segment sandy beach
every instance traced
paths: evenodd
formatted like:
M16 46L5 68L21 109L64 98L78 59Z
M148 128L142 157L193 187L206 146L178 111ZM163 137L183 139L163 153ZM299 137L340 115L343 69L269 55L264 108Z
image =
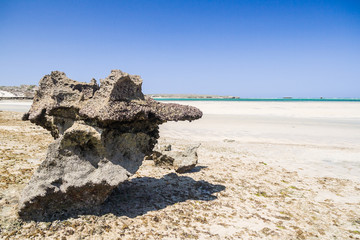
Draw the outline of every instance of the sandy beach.
M312 176L337 177L360 181L360 103L356 102L233 102L187 102L176 102L185 103L200 108L204 113L203 118L191 123L187 122L167 123L161 126L161 136L165 138L190 139L202 142L214 141L235 140L241 149L248 149L261 154L264 161Z
M183 174L176 173L172 170L154 166L152 161L146 160L136 174L127 182L121 185L100 208L95 208L91 211L68 213L64 219L54 219L42 222L20 220L15 214L19 195L38 165L44 160L47 147L51 140L50 134L45 130L28 122L20 121L22 113L30 107L31 102L0 102L0 238L5 239L20 239L24 238L47 239L360 239L360 102L352 102L178 102L198 107L204 114L202 119L192 122L171 122L161 125L159 145L170 144L176 149L183 149L192 143L201 143L198 153L200 162L193 171Z
M15 101L9 100L1 100L0 103L0 110L3 111L8 111L19 112L23 113L29 110L32 103L32 100L20 100Z

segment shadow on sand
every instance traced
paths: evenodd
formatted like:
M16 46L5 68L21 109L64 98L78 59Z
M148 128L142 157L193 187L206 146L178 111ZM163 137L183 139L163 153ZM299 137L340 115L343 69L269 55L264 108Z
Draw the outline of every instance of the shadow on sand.
M222 185L215 185L205 181L197 181L189 177L178 175L174 173L170 173L159 179L150 177L133 178L131 181L127 181L121 184L109 197L101 206L91 208L74 210L67 212L62 212L45 218L37 219L32 219L36 221L43 221L64 220L70 218L75 218L81 215L95 215L100 216L111 213L117 216L127 216L133 218L144 214L148 212L161 209L179 202L183 202L187 200L199 200L210 201L216 199L217 197L211 194L222 191L226 188Z

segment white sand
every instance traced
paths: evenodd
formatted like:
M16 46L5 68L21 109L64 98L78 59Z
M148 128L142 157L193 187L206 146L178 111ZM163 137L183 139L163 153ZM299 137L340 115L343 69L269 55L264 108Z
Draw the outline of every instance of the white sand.
M0 97L15 97L15 95L11 93L6 91L0 90Z
M258 153L265 163L275 163L290 170L294 170L313 176L324 176L344 178L360 181L360 102L213 102L183 101L177 103L195 106L201 109L204 114L203 118L192 123L184 122L170 122L161 126L161 137L189 139L200 142L207 141L219 141L227 139L236 140L239 147Z

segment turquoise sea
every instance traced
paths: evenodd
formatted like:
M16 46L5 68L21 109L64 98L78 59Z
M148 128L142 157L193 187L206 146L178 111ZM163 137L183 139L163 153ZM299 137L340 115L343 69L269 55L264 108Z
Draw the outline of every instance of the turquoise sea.
M238 98L230 99L232 98L227 99L217 98L154 98L155 100L160 101L268 101L289 102L293 102L304 101L313 102L311 101L318 102L360 102L360 98L337 99L337 98L326 99L312 98Z

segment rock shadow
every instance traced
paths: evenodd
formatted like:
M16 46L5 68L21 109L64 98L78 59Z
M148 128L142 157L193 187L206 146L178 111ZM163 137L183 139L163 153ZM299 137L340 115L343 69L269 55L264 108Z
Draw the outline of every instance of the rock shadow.
M225 190L225 186L221 185L215 185L202 180L198 181L186 176L180 176L174 173L170 173L159 179L148 177L136 178L120 185L119 188L114 191L102 206L105 212L112 213L119 216L124 215L132 218L146 213L150 211L162 209L170 205L188 200L199 200L210 201L216 199L217 197L211 194Z
M189 173L194 173L199 172L203 169L208 168L207 166L197 166L192 169L186 172Z
M225 190L225 186L212 184L204 180L197 181L189 177L178 175L175 173L170 173L159 179L150 177L145 177L135 178L129 181L124 182L117 187L105 202L100 206L91 208L74 210L67 212L63 211L50 216L43 217L30 220L41 221L45 221L64 220L70 218L75 218L81 215L93 215L100 216L111 213L117 216L126 216L132 218L145 214L148 212L165 208L176 203L183 202L189 200L196 200L211 201L218 198L212 194Z

